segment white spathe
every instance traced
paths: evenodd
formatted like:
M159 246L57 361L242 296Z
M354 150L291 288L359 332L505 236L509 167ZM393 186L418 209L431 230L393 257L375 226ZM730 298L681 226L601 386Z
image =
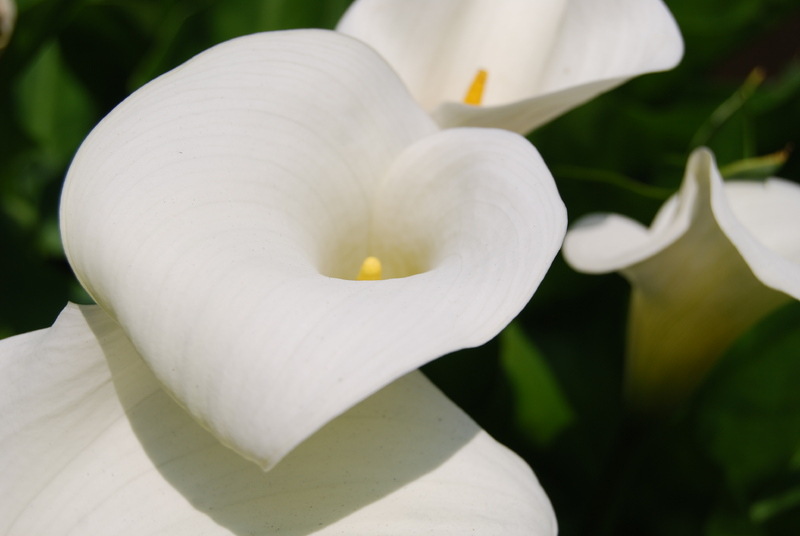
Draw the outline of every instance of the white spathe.
M567 234L563 251L566 260L577 270L590 273L621 272L632 284L628 334L627 388L633 401L641 406L669 407L682 400L697 386L725 349L741 334L769 312L791 299L800 298L800 185L776 177L763 182L747 181L723 182L711 152L701 148L691 154L682 187L660 210L649 229L624 216L609 214L588 216L578 221Z
M428 361L455 350L484 343L499 332L527 303L559 249L566 227L565 211L551 176L538 154L524 138L502 130L458 129L439 131L380 57L359 41L328 30L303 30L247 36L216 46L140 89L104 119L81 146L68 173L61 204L62 238L69 261L87 291L120 325L167 391L225 444L268 469L313 432L356 403ZM385 281L354 281L362 261L371 254L382 260Z
M635 76L674 67L683 56L683 42L675 21L661 0L356 0L338 23L337 30L356 37L373 46L396 70L419 102L443 127L464 126L483 126L503 128L524 134L554 118ZM473 106L462 103L468 88L480 68L488 74L482 106Z
M467 533L554 536L557 530L552 508L533 474L522 460L488 436L416 371L398 380L328 424L267 473L219 443L168 396L116 323L98 307L69 305L51 328L0 341L0 533L11 536L289 535L400 535L430 533L459 536Z

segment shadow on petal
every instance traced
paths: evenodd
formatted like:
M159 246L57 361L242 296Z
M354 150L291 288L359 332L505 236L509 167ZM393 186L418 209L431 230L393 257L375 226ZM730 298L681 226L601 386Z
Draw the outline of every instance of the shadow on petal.
M95 331L106 354L116 389L136 437L160 475L195 508L235 534L261 534L265 529L300 535L315 532L383 499L435 469L472 441L480 429L439 393L417 372L396 382L327 425L292 452L271 471L265 472L226 447L198 424L165 392L141 360L131 361L129 352L119 352L115 342L102 335L106 328ZM94 330L97 323L87 318ZM169 513L153 513L157 518Z

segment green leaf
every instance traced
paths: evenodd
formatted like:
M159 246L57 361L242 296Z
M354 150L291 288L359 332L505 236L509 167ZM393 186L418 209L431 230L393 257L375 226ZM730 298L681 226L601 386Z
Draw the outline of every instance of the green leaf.
M210 19L214 32L215 38L220 40L257 32L309 27L314 28L332 28L349 4L349 0L338 0L323 2L316 0L262 0L255 2L248 0L227 0L223 2L217 2L213 7Z
M698 130L695 134L690 144L691 148L708 145L710 141L721 128L740 112L746 103L752 98L756 91L763 82L766 75L761 69L754 69L734 94L718 106L706 121Z
M761 523L768 521L789 510L800 508L800 484L787 491L760 501L754 504L751 509L751 516L754 521Z
M727 179L740 178L763 179L769 177L774 176L787 160L790 152L787 148L776 153L739 160L726 165L720 168L721 174Z
M547 445L574 421L574 413L563 394L559 384L539 350L532 344L518 324L512 323L501 333L500 348L501 364L510 381L516 400L516 419L519 426L533 441L542 446Z
M743 512L737 511L722 510L713 513L707 522L705 536L765 536L764 531L759 527Z
M599 169L584 168L579 166L565 165L559 165L553 169L554 174L560 178L599 183L625 190L640 196L663 201L673 194L674 190L649 185L635 180L622 174L611 171Z
M800 446L800 390L797 385L800 374L800 303L793 302L766 319L744 336L728 351L712 374L699 399L697 423L699 436L713 459L719 464L733 488L741 494L751 495L759 488L781 479L791 472L793 461Z
M22 75L17 88L17 99L19 107L19 117L24 129L40 146L48 164L54 167L65 165L79 145L94 120L93 105L83 88L63 63L58 47L54 42L44 48L35 60Z

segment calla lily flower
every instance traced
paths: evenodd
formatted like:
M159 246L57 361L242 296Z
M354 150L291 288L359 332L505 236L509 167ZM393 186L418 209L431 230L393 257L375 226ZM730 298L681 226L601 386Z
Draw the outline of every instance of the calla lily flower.
M167 391L222 443L267 469L328 422L358 402L429 361L458 349L482 344L498 333L528 302L560 246L566 226L565 210L542 159L524 138L502 130L458 129L439 131L382 59L359 41L331 31L305 30L245 36L214 47L135 92L96 127L77 153L66 180L61 204L61 229L66 254L79 280L96 301L118 324Z
M338 23L337 30L356 37L374 47L396 70L419 102L443 127L470 126L498 127L524 134L631 78L645 73L670 69L680 61L683 53L682 37L673 18L661 0L356 0Z
M556 535L556 523L548 501L529 468L517 456L494 441L416 371L400 379L331 422L285 458L275 469L266 473L217 441L167 394L116 323L98 307L69 305L51 328L0 341L0 533L10 536L78 535L82 536L147 535L320 534L483 534Z
M722 353L737 337L778 306L800 296L800 185L774 177L764 182L744 181L723 182L711 152L699 148L690 156L682 188L660 210L649 229L621 215L593 215L579 220L567 234L563 250L566 260L577 270L590 273L621 272L632 284L628 340L627 386L633 401L640 406L656 409L669 407L682 400L697 386Z

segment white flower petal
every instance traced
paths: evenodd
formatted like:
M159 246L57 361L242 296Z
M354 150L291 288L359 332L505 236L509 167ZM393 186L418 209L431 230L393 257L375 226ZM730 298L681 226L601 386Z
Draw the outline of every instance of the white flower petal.
M719 356L737 337L770 311L791 298L800 299L800 243L796 232L800 210L800 186L777 178L764 182L723 182L711 152L699 148L690 158L681 191L662 207L649 230L618 216L594 216L578 221L565 238L564 256L576 270L594 273L620 270L632 283L628 349L628 387L632 398L644 405L669 406L682 399L696 387Z
M53 328L0 341L0 496L0 532L9 536L65 535L104 536L275 534L445 534L484 533L556 535L556 524L550 504L529 468L512 453L497 443L416 372L392 384L323 428L267 474L225 447L199 425L164 392L117 325L96 306L68 306Z
M486 68L490 75L483 99L485 105L503 104L529 97L539 84L542 72L550 55L569 2L562 0L521 1L485 0L356 0L337 25L337 31L354 36L374 47L397 71L425 109L431 112L444 101L461 102L478 70Z
M645 227L635 220L616 214L592 214L577 221L570 229L565 239L562 251L564 256L573 268L579 271L589 273L605 273L621 269L646 257L641 251L649 248L650 236Z
M761 283L800 300L800 239L797 234L800 229L800 188L797 184L777 178L773 178L763 182L740 181L727 183L716 199L715 210L717 220Z
M340 21L337 30L354 36L373 46L398 72L419 102L444 126L494 126L525 133L636 75L673 68L683 55L683 43L674 19L660 0L390 0L356 0ZM464 105L463 99L479 68L488 72L482 106Z
M226 444L268 468L320 426L386 384L440 355L489 340L525 305L547 269L563 237L566 216L551 177L535 150L523 139L505 132L470 130L436 134L433 122L413 101L390 69L365 45L334 32L298 31L247 36L216 47L136 92L97 127L79 151L69 173L62 200L62 234L68 258L86 289L119 323L169 392ZM388 281L351 281L366 255L383 255Z

